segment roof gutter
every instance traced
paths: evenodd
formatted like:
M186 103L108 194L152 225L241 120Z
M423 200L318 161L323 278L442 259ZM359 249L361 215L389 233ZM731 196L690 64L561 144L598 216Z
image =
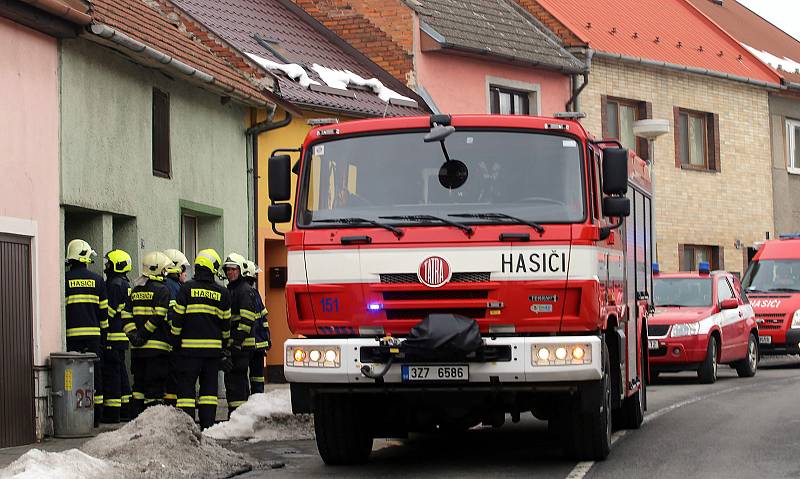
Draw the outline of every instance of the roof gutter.
M91 16L57 0L20 0L25 3L58 17L79 25L88 25L92 20Z
M217 82L214 76L197 69L171 56L150 47L109 26L99 23L93 23L86 28L90 33L113 43L133 52L144 56L162 65L171 70L204 84L213 86L216 90L220 90L228 96L232 96L247 104L264 107L271 104L264 99L260 99L231 87Z
M800 91L800 83L788 81L784 80L784 85L787 89Z
M584 64L585 66L585 70L582 75L583 80L580 86L576 88L578 76L577 74L572 75L571 81L573 93L565 105L565 110L569 112L576 112L580 111L579 95L589 83L589 75L594 54L594 50L588 48L582 52L585 56Z
M703 68L689 66L625 55L600 51L595 51L594 55L597 57L612 60L620 60L625 62L638 64L660 68L664 68L669 70L687 73L691 73L738 82L774 90L782 90L781 85L760 80L756 80L745 77Z

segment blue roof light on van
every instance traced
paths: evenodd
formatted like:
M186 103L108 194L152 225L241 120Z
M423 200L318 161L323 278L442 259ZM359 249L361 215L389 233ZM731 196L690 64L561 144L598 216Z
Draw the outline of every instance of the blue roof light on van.
M660 273L660 268L659 263L655 262L651 265L653 275L656 275Z
M710 266L708 262L700 262L698 265L698 270L700 274L706 274L704 275L710 274Z

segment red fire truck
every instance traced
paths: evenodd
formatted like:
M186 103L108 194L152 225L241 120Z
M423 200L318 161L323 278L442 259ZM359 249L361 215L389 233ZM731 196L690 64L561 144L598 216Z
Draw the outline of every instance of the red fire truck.
M274 224L293 222L285 237L288 253L287 305L290 330L299 338L286 340L284 373L291 386L294 413L314 413L318 449L326 464L343 464L367 461L375 437L405 437L409 432L466 429L479 424L498 426L527 412L548 422L571 455L581 459L604 459L609 453L612 427L637 428L643 420L647 353L646 318L650 312L652 231L650 166L615 142L594 140L574 118L470 115L362 120L311 129L291 170L297 177L296 200L292 215L290 157L291 150L276 150L269 161L269 220Z

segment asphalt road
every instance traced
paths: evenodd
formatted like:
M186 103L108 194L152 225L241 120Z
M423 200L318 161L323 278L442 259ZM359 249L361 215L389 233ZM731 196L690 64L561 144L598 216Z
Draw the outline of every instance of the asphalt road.
M699 385L693 372L663 376L659 383L649 387L647 419L640 430L615 433L615 442L608 460L596 463L577 463L564 456L554 438L549 435L546 424L527 415L519 424L508 424L500 429L482 428L459 434L441 434L416 436L404 441L375 440L370 464L356 467L326 467L319 458L314 441L243 444L234 445L235 449L248 453L264 462L264 468L238 477L257 478L345 476L350 477L491 477L616 478L620 477L675 478L697 477L710 478L800 478L800 361L794 357L764 360L756 377L740 380L733 369L722 366L715 385ZM269 469L269 463L281 463L284 467Z

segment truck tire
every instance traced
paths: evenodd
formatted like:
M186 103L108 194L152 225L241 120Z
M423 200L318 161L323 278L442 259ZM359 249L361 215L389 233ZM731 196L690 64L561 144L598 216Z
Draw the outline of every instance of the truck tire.
M750 334L748 340L747 357L734 363L737 373L739 377L752 377L756 375L759 357L758 348L758 343L755 334Z
M317 446L321 457L326 465L342 465L361 464L368 460L372 448L373 438L363 414L359 409L356 401L351 397L339 395L320 395L315 398L314 405L314 422Z
M645 385L642 381L639 391L624 399L622 406L618 411L614 411L615 425L618 429L639 429L644 420L644 403Z
M602 352L603 377L601 381L601 388L602 396L601 403L596 411L583 412L576 408L570 418L570 449L576 460L589 461L605 460L610 452L612 426L610 364L609 353L605 341L602 342Z
M711 336L708 344L706 357L698 370L698 377L701 383L706 384L711 384L716 382L718 365L717 361L718 347L718 341L715 336Z

